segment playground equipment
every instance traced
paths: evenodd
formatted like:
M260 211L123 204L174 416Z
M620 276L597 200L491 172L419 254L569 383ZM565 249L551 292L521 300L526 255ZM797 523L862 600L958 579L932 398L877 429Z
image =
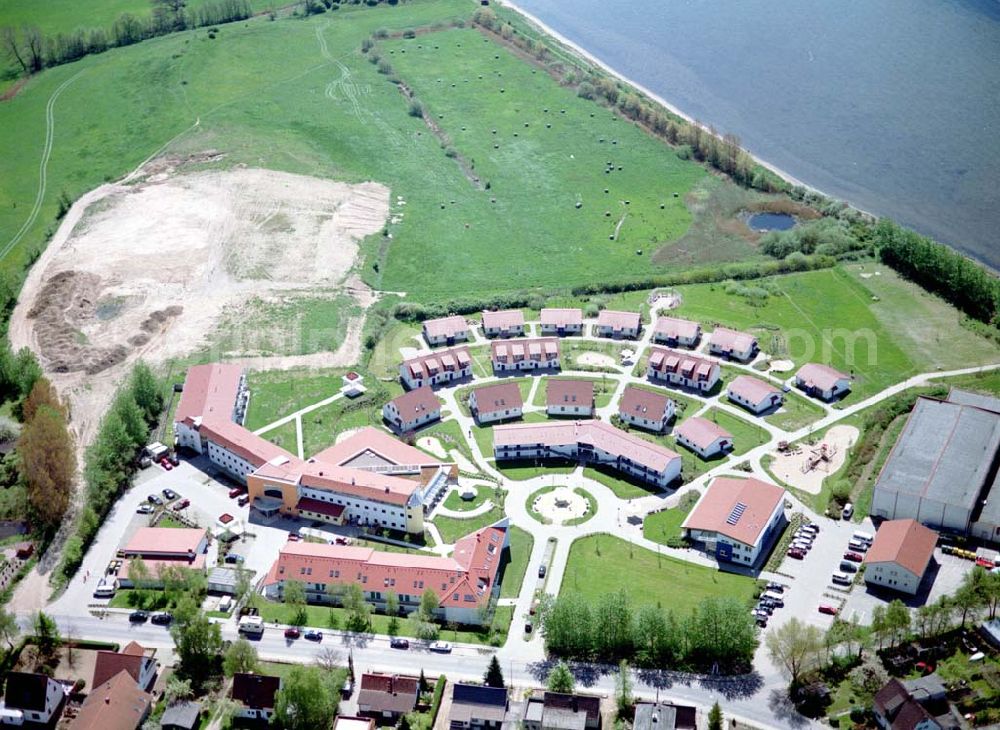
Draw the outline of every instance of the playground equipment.
M807 473L815 469L821 464L829 464L833 457L837 452L837 446L828 447L827 443L823 443L817 448L811 449L809 454L806 458L802 465L802 472Z

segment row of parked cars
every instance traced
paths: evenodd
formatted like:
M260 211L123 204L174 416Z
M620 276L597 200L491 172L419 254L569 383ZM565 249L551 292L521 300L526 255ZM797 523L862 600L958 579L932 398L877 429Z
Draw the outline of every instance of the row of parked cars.
M776 609L784 607L784 594L786 587L780 583L774 582L769 582L760 597L757 604L752 613L758 626L764 629L767 625L768 620Z
M853 574L858 572L860 563L864 562L864 555L871 545L874 538L868 533L861 531L855 531L848 543L848 548L842 556L839 567L839 571L834 572L831 579L833 583L840 585L850 585L853 581Z
M173 502L171 508L175 511L179 512L186 508L191 504L189 499L185 498L171 489L165 487L160 494L152 493L148 495L146 501L139 505L137 512L141 514L150 514L158 507L162 506L169 502Z
M813 546L814 541L820 530L819 526L814 523L807 523L800 526L794 534L792 542L787 551L788 556L799 560L804 559Z

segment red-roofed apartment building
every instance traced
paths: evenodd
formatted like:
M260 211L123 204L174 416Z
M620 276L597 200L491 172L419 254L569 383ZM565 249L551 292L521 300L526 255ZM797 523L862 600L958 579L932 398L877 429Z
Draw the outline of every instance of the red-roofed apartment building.
M202 421L211 419L242 424L249 395L246 385L245 371L239 365L215 363L190 367L187 372L180 400L174 418L174 428L179 446L190 448L199 453L203 453L203 440L198 431Z
M709 392L717 383L720 376L720 367L717 361L664 348L654 347L650 350L646 376L651 380L692 389L702 392Z
M404 433L413 431L422 426L440 419L442 402L438 398L430 387L424 386L398 396L385 404L382 412L383 418L398 433Z
M546 383L546 411L549 416L562 416L591 417L594 412L594 381L568 379L568 380L549 378Z
M494 455L497 461L548 458L582 460L595 464L605 465L636 477L648 483L664 488L680 476L682 459L675 452L597 420L577 421L549 421L538 423L518 423L494 427Z
M795 376L795 385L809 395L824 400L829 401L850 390L850 380L849 376L827 365L815 363L809 363L800 367Z
M459 539L451 557L383 552L369 548L302 542L289 542L282 549L263 582L265 594L272 599L281 600L286 579L304 583L308 600L315 602L330 602L330 585L359 585L365 593L365 600L384 610L389 593L396 593L403 613L409 613L419 607L421 596L428 589L433 590L439 601L438 615L447 621L471 625L482 624L483 616L480 608L500 591L497 576L502 552L509 544L507 524L505 520Z
M732 435L722 427L703 417L691 417L681 423L674 431L677 443L684 446L698 454L703 459L707 459L732 449L734 445Z
M658 433L662 433L675 414L675 402L665 395L634 386L628 386L624 391L619 403L618 417L624 422L640 428Z
M503 382L492 385L486 386L472 390L469 396L469 407L479 424L519 418L522 416L523 400L519 386L514 382Z
M491 360L494 371L499 372L507 372L523 370L554 369L560 369L560 353L559 342L557 338L535 338L516 340L498 340L491 342Z
M691 348L696 346L701 336L701 328L699 323L683 319L670 317L658 317L654 328L653 341L672 347L681 346Z
M783 394L780 389L760 379L745 375L739 375L730 382L727 391L729 400L745 408L754 414L758 414L780 405L783 401Z
M451 345L457 342L469 340L469 328L464 318L458 315L451 316L423 321L422 329L423 335L429 345Z
M864 577L866 584L887 588L911 595L916 594L933 556L938 537L938 533L912 519L888 520L882 523L864 560L866 568Z
M597 336L616 338L637 338L641 330L641 316L637 313L604 309L599 312L595 332Z
M753 566L764 556L773 536L777 534L784 521L784 488L752 478L744 479L716 477L681 526L691 540L703 544L707 553L714 554L718 562L728 562Z
M582 310L578 308L543 308L540 312L540 328L541 334L546 335L562 336L581 335L583 331L583 321Z
M720 357L744 361L752 359L758 351L758 343L756 338L750 334L722 327L716 327L709 337L709 352Z
M411 390L426 386L434 386L463 380L472 377L472 361L467 347L457 347L411 358L399 364L400 379L407 388Z
M483 310L481 314L483 334L487 337L497 337L506 338L522 336L525 332L524 316L520 309L510 309L498 311Z

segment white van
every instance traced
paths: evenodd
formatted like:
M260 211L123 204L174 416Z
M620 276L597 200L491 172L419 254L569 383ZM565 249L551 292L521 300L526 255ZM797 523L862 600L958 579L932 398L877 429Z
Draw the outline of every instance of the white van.
M852 536L852 539L871 545L873 541L874 537L869 533L861 531L855 531Z
M846 573L836 572L832 576L832 582L843 585L848 585L851 583L851 579Z
M232 607L233 601L231 596L227 595L221 598L218 606L218 610L225 613L229 613Z
M845 520L849 520L853 515L854 508L852 503L848 502L844 507L842 511L842 518Z
M238 631L243 634L259 636L263 634L264 630L264 626L263 619L259 616L245 616L238 621Z
M110 598L114 596L119 584L116 578L109 581L103 580L97 585L93 594L95 598Z
M860 552L866 552L869 547L868 543L852 539L850 540L848 545L851 551Z

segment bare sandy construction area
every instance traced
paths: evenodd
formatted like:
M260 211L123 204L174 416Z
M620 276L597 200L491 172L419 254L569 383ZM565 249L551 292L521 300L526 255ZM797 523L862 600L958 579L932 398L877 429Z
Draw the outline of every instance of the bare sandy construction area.
M346 290L364 306L373 295L351 277L361 239L382 229L389 212L389 189L373 182L353 185L276 171L245 168L183 172L176 161L160 159L130 177L128 183L105 185L87 194L74 205L41 258L31 270L11 320L10 336L14 347L30 346L72 405L77 436L86 442L89 416L101 414L113 388L134 358L141 356L155 364L198 351L226 312L226 327L240 326L232 315L249 297L263 298L336 289ZM323 353L322 364L348 364L357 358L361 322L350 322L343 353ZM273 367L309 364L307 357L271 363Z
M773 452L774 460L770 468L773 474L785 483L813 494L818 494L821 490L823 481L828 475L833 474L844 464L849 449L857 440L860 431L854 426L840 425L830 428L822 438L813 445L802 443L785 452Z
M576 357L578 363L582 365L596 367L613 367L617 364L611 356L602 353L590 352L584 352Z

